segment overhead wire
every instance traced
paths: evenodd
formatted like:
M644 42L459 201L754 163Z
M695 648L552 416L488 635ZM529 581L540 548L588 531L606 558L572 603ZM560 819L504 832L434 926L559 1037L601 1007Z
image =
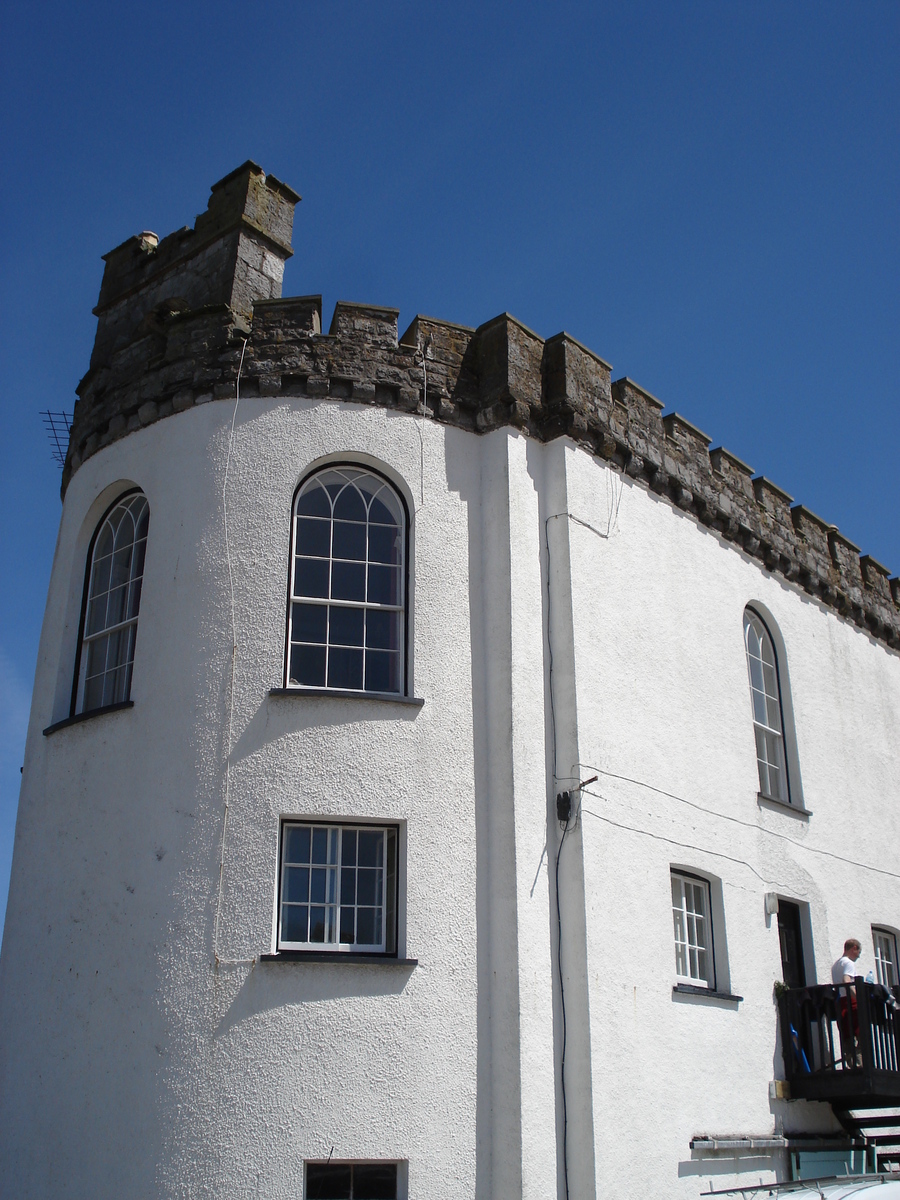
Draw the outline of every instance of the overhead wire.
M579 765L609 777L633 784L674 800L706 815L716 817L770 837L783 841L794 847L855 867L900 880L900 874L887 869L860 862L821 848L809 845L776 831L707 807L644 781L606 770L595 765L586 763ZM589 793L607 802L609 798L595 793Z
M623 824L586 808L582 804L581 812L614 827L672 845L722 858L745 867L760 879L765 885L771 885L773 881L767 880L750 864L744 860L733 856L681 841L637 827ZM605 800L607 798L595 793L590 792L586 794L592 795L596 798Z

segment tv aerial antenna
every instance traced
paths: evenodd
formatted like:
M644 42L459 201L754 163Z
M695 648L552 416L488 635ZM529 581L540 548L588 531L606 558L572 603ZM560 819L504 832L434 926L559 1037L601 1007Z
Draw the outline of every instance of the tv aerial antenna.
M43 410L41 415L50 444L52 458L62 470L65 463L72 421L72 417L64 411Z

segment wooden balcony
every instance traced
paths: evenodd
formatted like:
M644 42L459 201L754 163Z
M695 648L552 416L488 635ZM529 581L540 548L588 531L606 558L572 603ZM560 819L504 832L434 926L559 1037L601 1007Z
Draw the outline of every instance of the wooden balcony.
M785 990L778 999L784 1062L792 1098L825 1101L840 1109L895 1107L900 1103L900 988L891 993L879 985L868 983L860 977L854 985L823 985Z

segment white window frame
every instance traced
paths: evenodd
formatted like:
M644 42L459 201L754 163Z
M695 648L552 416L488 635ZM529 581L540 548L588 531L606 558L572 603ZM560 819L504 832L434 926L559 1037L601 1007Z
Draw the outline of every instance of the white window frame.
M369 466L351 463L332 463L316 470L304 479L295 494L292 509L291 538L284 685L286 689L354 691L363 694L402 696L408 695L408 565L409 515L405 501L399 490L381 473ZM335 516L334 509L338 497L331 497L331 518L308 516L297 512L301 502L323 482L323 477L333 484L343 477L346 486L352 487L362 478L368 479L377 485L376 499L380 500L395 518L399 536L399 562L392 564L371 556L373 528L388 528L371 520L372 501L368 501L365 528L366 558L344 558L334 555ZM298 539L301 520L329 521L328 552L320 555L298 554ZM343 599L334 595L335 564L350 568L362 566L366 582L364 598ZM334 680L332 670L333 650L362 653L361 686ZM371 600L369 590L373 577L371 567L377 571L386 566L397 569L399 585L396 604ZM398 656L396 687L369 687L370 651L372 666L383 649ZM383 648L368 641L370 615L395 615L397 646ZM324 652L323 678L317 682L301 681L295 667L294 653L301 654L304 646L309 654L320 649ZM306 595L297 580L304 567L316 563L328 563L327 594ZM342 609L347 618L353 612L362 613L363 639L343 642L332 632ZM315 620L315 609L324 610L324 642L301 628L304 607Z
M277 951L299 953L358 954L398 957L399 918L398 909L400 858L400 827L394 823L357 822L322 818L282 818L280 831L277 924ZM345 861L349 836L355 834L354 847L358 847L358 836L362 834L383 834L381 866L360 867L354 862ZM377 940L371 942L341 941L347 915L352 909L354 936L358 930L358 910L381 909ZM355 885L353 902L349 901L345 890L345 873L355 872L352 882L357 886L360 870L380 871L380 880L375 876L376 892L382 903L360 903ZM288 909L307 910L307 940L294 939L286 927ZM309 830L309 854L305 859L293 850L292 830ZM309 940L309 926L321 910L324 923L323 940ZM325 862L315 851L315 831L326 844ZM316 884L324 883L325 896L319 901L313 899ZM297 887L305 889L307 901ZM305 881L302 873L308 871Z
M872 930L877 982L890 989L898 985L898 972L897 939L895 933L888 928L872 926Z
M71 715L94 711L127 702L130 698L149 521L149 504L141 489L134 489L120 496L109 506L97 526L89 547L78 639L77 664L73 686ZM88 679L103 678L101 703L87 703ZM131 552L124 573L120 562L118 583L112 588L115 556L130 548ZM110 599L114 591L124 592L124 614L117 612L110 620ZM104 653L104 670L89 677L88 671L93 653ZM112 538L112 554L97 557L107 531ZM127 520L134 534L128 543L119 541ZM103 603L103 618L95 619L95 606ZM111 558L108 576L101 565L106 558Z
M779 662L774 639L765 621L753 607L747 606L743 615L744 642L751 699L751 708L756 746L759 787L760 796L787 804L791 804L791 787L786 750L786 737Z
M670 873L676 977L678 983L715 990L716 984L713 932L713 913L710 880L681 869L671 868ZM706 968L704 972L704 956Z

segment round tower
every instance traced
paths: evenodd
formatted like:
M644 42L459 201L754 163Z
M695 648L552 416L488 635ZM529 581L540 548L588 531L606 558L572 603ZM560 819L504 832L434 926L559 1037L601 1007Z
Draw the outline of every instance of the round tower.
M470 701L467 492L478 480L459 446L450 493L443 433L415 418L423 375L418 341L398 345L395 310L341 304L329 336L321 336L319 299L279 300L297 194L250 162L213 187L208 212L170 237L136 236L107 255L91 367L81 384L63 482L64 506L40 649L2 961L2 1129L4 1190L18 1197L406 1196L410 1169L429 1196L474 1195L476 1034L473 744L458 721ZM424 630L443 629L441 657L418 660ZM422 541L415 519L422 503L431 504L433 536Z

